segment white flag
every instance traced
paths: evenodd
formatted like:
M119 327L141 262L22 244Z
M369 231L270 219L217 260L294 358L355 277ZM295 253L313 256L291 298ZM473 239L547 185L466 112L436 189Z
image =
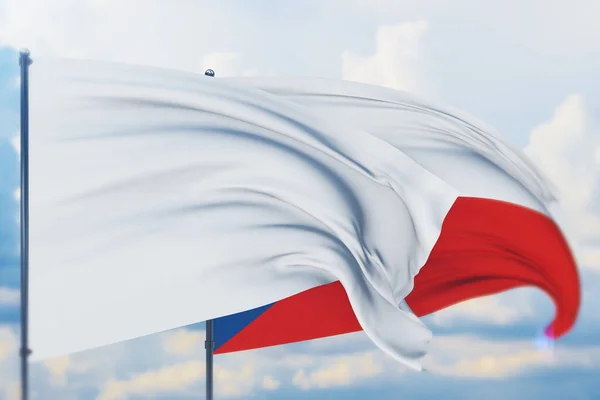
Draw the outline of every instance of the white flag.
M423 355L432 333L400 304L413 288L413 278L424 265L440 233L443 221L459 192L396 148L356 126L314 116L304 107L261 90L200 75L158 69L95 62L36 58L30 69L30 344L33 361L85 350L258 307L326 283L341 281L357 318L367 335L383 350L411 367L420 368L417 359Z

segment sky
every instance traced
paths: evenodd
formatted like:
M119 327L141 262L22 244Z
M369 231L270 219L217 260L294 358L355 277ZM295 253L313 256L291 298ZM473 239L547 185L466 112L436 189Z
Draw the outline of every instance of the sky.
M211 67L220 76L257 75L306 76L354 80L409 91L462 109L500 130L510 142L523 149L558 186L568 220L568 231L580 268L584 292L580 319L571 333L553 344L538 339L555 312L549 298L533 289L522 289L467 302L423 319L435 335L430 354L422 361L428 371L420 373L405 370L379 350L361 333L216 357L215 383L216 399L428 399L443 396L447 399L600 399L600 313L596 312L600 299L600 45L600 3L596 0L422 0L418 1L366 0L228 0L210 1L190 0L127 2L120 0L0 0L0 400L18 399L19 228L18 223L18 66L16 49L26 47L36 54L101 59L202 72ZM32 398L44 400L200 399L204 396L204 334L202 324L132 340L31 366Z

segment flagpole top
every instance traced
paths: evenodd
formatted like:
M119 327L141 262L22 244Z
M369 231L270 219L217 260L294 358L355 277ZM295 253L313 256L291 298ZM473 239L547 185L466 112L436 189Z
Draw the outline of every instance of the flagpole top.
M215 72L211 69L207 69L205 72L205 75L208 76L213 77L215 76Z
M19 51L19 56L20 54L19 61L20 65L22 64L23 60L28 60L27 65L29 65L33 62L32 61L30 57L30 53L29 49L24 48Z

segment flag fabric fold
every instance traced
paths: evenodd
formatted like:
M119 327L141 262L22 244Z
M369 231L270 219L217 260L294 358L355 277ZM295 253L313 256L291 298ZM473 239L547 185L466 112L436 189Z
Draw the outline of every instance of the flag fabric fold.
M386 141L459 190L460 196L445 218L440 236L425 265L416 277L414 290L406 297L407 304L417 316L424 316L465 300L524 286L534 286L546 292L555 303L557 312L554 321L545 331L548 336L557 337L566 333L575 323L580 303L580 284L576 265L555 213L559 206L555 188L520 151L514 148L492 128L461 111L423 100L411 94L364 84L316 79L252 78L222 78L226 81L261 89L307 108L312 114L355 126ZM259 309L220 318L214 322L218 354L323 337L361 330L341 284L331 283ZM317 303L329 304L325 310L313 311Z
M356 319L375 344L400 361L418 370L418 358L424 354L432 333L401 304L412 289L414 278L426 261L439 236L445 216L457 199L458 191L390 144L360 129L312 115L307 109L259 89L223 82L194 74L117 64L40 58L30 68L30 340L34 362L260 307L325 284L341 282Z

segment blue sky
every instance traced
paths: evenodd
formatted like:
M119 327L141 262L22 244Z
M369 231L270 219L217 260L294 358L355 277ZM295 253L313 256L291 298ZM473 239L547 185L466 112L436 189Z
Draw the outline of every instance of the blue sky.
M554 313L550 300L536 291L523 289L463 304L424 319L435 335L431 354L423 361L430 372L419 374L406 371L384 356L361 333L334 338L217 357L217 398L268 399L349 399L369 397L380 399L482 399L600 399L600 315L593 304L600 304L600 83L599 5L596 0L565 1L519 0L517 9L504 0L409 1L361 0L253 1L181 1L168 6L157 0L147 1L144 8L118 0L86 1L0 0L0 399L16 399L18 325L18 203L14 193L19 184L18 156L13 142L18 128L17 47L28 46L34 54L86 57L195 70L211 67L220 75L301 75L351 79L413 91L461 108L498 128L514 144L525 149L561 189L581 269L584 296L581 317L574 331L552 346L535 341ZM203 325L199 325L122 343L32 366L32 387L40 399L203 399Z

